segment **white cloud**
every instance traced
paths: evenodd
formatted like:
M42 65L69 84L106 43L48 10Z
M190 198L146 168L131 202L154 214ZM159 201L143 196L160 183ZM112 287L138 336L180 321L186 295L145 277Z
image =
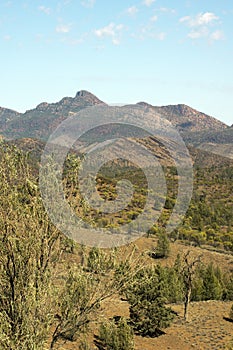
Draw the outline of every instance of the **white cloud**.
M210 39L216 41L222 40L224 39L224 35L223 31L219 30L214 31L212 34L211 32Z
M173 14L176 13L176 10L171 8L164 7L160 7L159 10L161 12L169 13Z
M156 34L155 38L156 38L161 41L163 41L165 39L166 35L166 33L165 32L161 32L157 34Z
M80 38L78 39L66 37L62 39L62 42L70 46L76 46L82 44L84 42L84 38Z
M203 27L201 27L198 29L193 30L189 33L188 33L187 37L196 40L194 39L206 38L211 41L219 41L224 39L224 35L223 31L219 30L217 30L211 33L207 26Z
M56 27L56 32L59 33L69 33L71 29L71 25L69 24L61 24Z
M158 20L158 16L155 15L151 17L150 20L152 22L156 22Z
M221 30L217 30L211 33L210 29L212 25L218 24L219 17L215 14L212 12L206 12L204 13L200 13L195 16L187 16L180 18L179 22L184 24L191 28L191 30L188 34L187 36L188 38L196 40L196 39L205 38L213 42L214 41L224 40L224 34Z
M126 12L127 12L128 15L133 16L138 12L138 8L135 6L131 6L133 7L129 7Z
M132 37L139 40L144 40L148 38L157 40L162 41L165 39L167 34L164 32L158 32L155 28L152 23L150 23L144 26L141 26L137 32L132 34Z
M112 41L113 44L117 46L118 45L120 45L120 39L118 38L113 38Z
M190 16L185 16L179 19L180 24L181 23L185 23L190 22L191 18Z
M110 23L110 24L106 26L99 29L95 30L95 34L96 36L102 38L100 37L109 36L114 36L115 34L115 25L114 23Z
M164 32L160 32L156 33L150 32L148 36L153 39L155 39L161 41L165 40L167 34Z
M145 6L149 7L157 0L144 0L143 3Z
M12 37L10 35L6 35L2 38L6 41L10 41Z
M196 27L200 26L209 25L215 21L219 19L220 18L213 13L211 12L206 12L204 13L200 13L195 16L196 17L188 16L183 17L178 20L182 23L184 23L190 27Z
M8 7L12 6L13 2L12 1L8 1L3 4L5 5L3 6Z
M48 7L46 7L42 5L38 7L38 10L46 14L47 15L49 15L51 13L51 9Z
M188 38L195 39L204 38L202 37L207 37L209 33L209 30L205 27L203 28L198 29L200 30L193 30L189 33L188 33L187 37L188 35Z
M95 4L96 0L83 0L82 2L81 0L81 5L88 8L92 8Z
M117 25L114 23L110 23L110 24L94 31L95 36L96 36L99 38L109 37L112 39L112 43L115 45L119 45L120 44L120 40L119 36L124 27L122 24Z

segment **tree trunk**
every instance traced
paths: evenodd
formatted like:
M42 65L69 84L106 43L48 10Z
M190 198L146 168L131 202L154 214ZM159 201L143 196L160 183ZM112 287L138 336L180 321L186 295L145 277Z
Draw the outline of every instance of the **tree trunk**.
M186 295L185 296L184 311L184 317L185 321L188 321L188 316L189 306L191 294L191 289L190 287L187 291Z

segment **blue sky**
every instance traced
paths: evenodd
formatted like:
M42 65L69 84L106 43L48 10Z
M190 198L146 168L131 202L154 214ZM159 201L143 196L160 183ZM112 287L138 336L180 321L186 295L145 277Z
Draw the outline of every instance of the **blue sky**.
M203 112L214 116L230 125L233 121L233 2L229 0L181 0L177 1L165 0L113 1L95 0L7 1L2 0L0 4L0 39L1 63L0 106L14 109L23 112L28 109L33 108L41 102L55 102L66 96L74 96L78 90L86 89L108 103L134 103L144 100L154 105L162 105L184 103Z

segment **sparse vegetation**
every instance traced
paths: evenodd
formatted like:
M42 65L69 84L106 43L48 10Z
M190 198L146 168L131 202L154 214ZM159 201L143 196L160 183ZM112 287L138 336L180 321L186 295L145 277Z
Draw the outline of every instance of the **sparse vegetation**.
M212 299L217 302L233 300L233 275L228 266L223 270L213 262L204 263L200 257L205 255L205 248L229 254L229 260L233 251L232 210L232 187L233 167L211 166L208 170L208 176L203 168L197 167L195 171L195 183L192 201L183 223L175 232L166 235L164 228L174 205L177 189L177 174L173 166L164 167L167 180L168 191L164 209L157 224L152 227L148 233L149 241L153 243L141 257L142 248L133 250L134 254L126 254L128 247L123 250L110 250L82 247L61 234L50 222L44 210L39 194L36 163L23 152L3 141L0 147L1 166L0 179L1 212L0 217L0 348L4 350L35 350L56 349L70 342L79 345L82 350L92 349L93 338L79 343L84 332L85 338L89 331L99 336L99 344L103 349L130 350L135 349L133 339L139 336L157 337L176 321L174 304L184 303L184 317L188 319L188 307L192 301L205 303ZM135 193L129 206L116 215L111 214L105 215L88 207L77 189L77 177L80 158L73 154L67 157L66 166L63 176L67 197L72 207L88 221L97 226L117 230L121 224L132 221L142 212L147 192L145 178L141 172L130 164L122 166L122 171L115 172L111 181L113 168L102 169L96 181L99 193L106 199L113 200L116 196L116 185L118 180L127 175L129 180L133 182ZM123 316L119 308L118 321L109 318L103 323L100 316L106 312L106 303L113 298L123 298L127 311ZM198 254L193 256L186 253L174 257L173 246L178 242L197 250ZM228 315L233 320L232 309Z
M167 299L166 298L167 293L164 275L164 270L158 266L157 268L144 268L136 275L134 280L130 285L126 292L126 298L129 303L130 319L133 327L138 334L153 336L157 336L162 334L161 329L169 326L174 317L172 310L166 306Z
M156 258L166 258L169 256L170 250L170 245L169 240L166 233L165 232L161 232L158 237L158 240L157 245L155 249L155 252L151 254Z
M134 350L134 334L132 329L125 318L119 318L121 319L117 322L113 320L103 323L101 323L99 330L99 344L101 345L101 349L106 350Z
M233 306L232 304L230 311L229 316L232 321L233 321Z

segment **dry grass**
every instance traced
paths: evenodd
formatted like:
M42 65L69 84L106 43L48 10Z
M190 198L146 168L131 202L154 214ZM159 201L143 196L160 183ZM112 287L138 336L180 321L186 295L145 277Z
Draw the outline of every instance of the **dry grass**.
M189 321L185 322L183 319L183 305L171 305L172 309L177 312L178 315L172 325L165 330L165 334L157 338L135 336L135 349L138 350L187 350L191 349L208 350L231 349L228 347L233 337L233 323L223 318L228 317L232 302L214 301L207 301L205 302L194 302L190 304ZM192 247L179 243L171 243L171 253L168 259L156 260L150 259L146 254L145 263L159 262L163 265L172 265L178 253L182 254L190 249L193 257L198 256L202 253L202 262L207 263L212 261L222 269L229 272L233 267L233 255L223 254L196 247ZM128 317L129 311L127 302L117 297L105 302L102 306L99 317L99 323L103 319L110 318L114 316L123 316ZM136 248L136 254L150 250L156 246L156 239L143 237L135 242ZM98 323L92 325L87 338L92 350L97 349L94 343L94 335L98 335ZM63 345L60 349L68 350L75 349L79 350L78 342ZM133 249L133 245L123 248L122 254ZM75 257L72 258L74 263Z

